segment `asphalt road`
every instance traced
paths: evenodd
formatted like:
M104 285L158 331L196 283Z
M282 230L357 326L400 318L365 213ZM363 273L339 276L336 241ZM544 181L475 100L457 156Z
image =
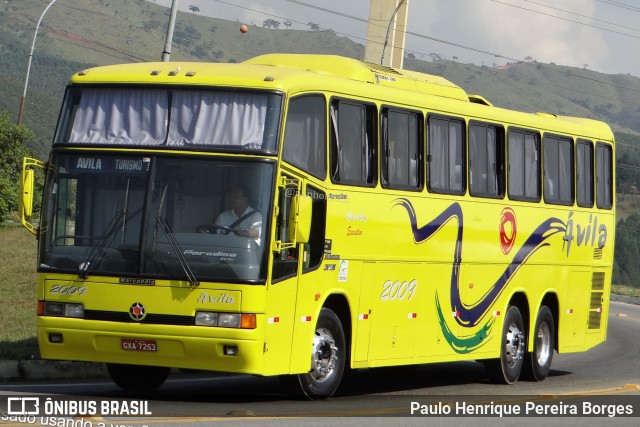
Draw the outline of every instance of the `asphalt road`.
M124 392L107 380L23 383L0 383L0 397L6 396L65 395L65 399L121 400L126 399L147 401L152 415L142 418L106 418L82 419L86 424L65 425L60 420L35 418L31 420L0 419L0 425L13 426L35 425L40 427L44 422L62 427L195 426L203 425L230 426L258 425L281 426L333 426L458 425L462 422L472 422L473 426L493 425L603 425L640 425L640 306L613 302L611 306L607 341L588 352L575 354L555 354L551 372L546 380L538 383L521 381L511 386L492 385L487 381L482 364L471 362L424 365L418 367L390 368L363 370L352 374L334 397L326 401L311 402L291 399L284 395L276 379L245 376L212 376L199 373L174 375L156 392L140 395ZM568 409L574 404L582 408L585 400L588 405L615 405L632 405L634 417L610 417L590 418L570 416L558 417L501 418L494 412L488 417L442 417L420 414L418 408L411 417L411 404L437 411L438 402L481 407L488 411L502 411L531 402L535 410L550 411Z

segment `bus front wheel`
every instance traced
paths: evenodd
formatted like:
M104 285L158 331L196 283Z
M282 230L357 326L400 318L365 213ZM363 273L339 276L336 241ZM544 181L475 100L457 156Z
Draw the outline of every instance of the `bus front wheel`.
M346 340L341 321L331 309L323 308L320 313L311 347L311 365L308 373L296 375L289 375L281 377L283 383L290 394L306 397L310 399L325 399L333 395L338 388L344 372L346 360Z
M489 360L485 362L486 371L491 382L501 384L512 384L516 382L520 376L524 363L524 358L526 351L526 336L522 316L519 309L515 306L509 306L506 312L503 329L501 343L500 358Z
M170 372L170 368L149 366L145 366L118 364L107 363L107 369L110 376L114 383L124 390L133 391L152 391L158 388L164 383Z

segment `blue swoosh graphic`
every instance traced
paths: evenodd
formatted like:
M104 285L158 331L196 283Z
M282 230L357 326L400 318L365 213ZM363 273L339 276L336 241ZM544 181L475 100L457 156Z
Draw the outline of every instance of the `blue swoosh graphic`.
M425 225L418 227L417 216L412 204L407 198L399 198L394 201L394 206L402 206L408 213L415 243L420 244L425 242L431 237L450 220L457 220L458 226L453 258L450 287L451 305L452 312L457 312L456 321L464 327L472 327L477 325L502 292L521 266L538 250L551 244L544 242L550 237L558 233L566 232L566 224L560 219L553 217L546 219L534 230L514 256L512 261L481 300L474 305L468 307L462 303L460 293L460 267L462 260L463 238L464 224L462 208L458 202L454 202L441 213Z

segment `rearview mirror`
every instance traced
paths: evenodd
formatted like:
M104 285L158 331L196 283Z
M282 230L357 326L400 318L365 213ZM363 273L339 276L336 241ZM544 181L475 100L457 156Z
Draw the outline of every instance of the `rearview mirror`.
M309 241L312 215L312 201L310 197L303 195L299 195L291 199L291 203L290 216L289 241L294 241L297 243L306 243Z
M35 178L35 172L33 168L37 167L38 168L44 169L45 165L44 163L36 159L25 157L23 159L23 163L20 186L19 211L22 225L26 228L33 234L37 234L37 229L29 220L33 214Z

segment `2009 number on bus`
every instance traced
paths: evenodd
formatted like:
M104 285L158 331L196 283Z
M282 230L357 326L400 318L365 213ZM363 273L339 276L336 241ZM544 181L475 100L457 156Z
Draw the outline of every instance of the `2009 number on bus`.
M413 297L417 289L418 284L416 279L409 281L396 281L388 280L384 282L382 292L379 298L383 301L400 301L405 300L410 301Z

